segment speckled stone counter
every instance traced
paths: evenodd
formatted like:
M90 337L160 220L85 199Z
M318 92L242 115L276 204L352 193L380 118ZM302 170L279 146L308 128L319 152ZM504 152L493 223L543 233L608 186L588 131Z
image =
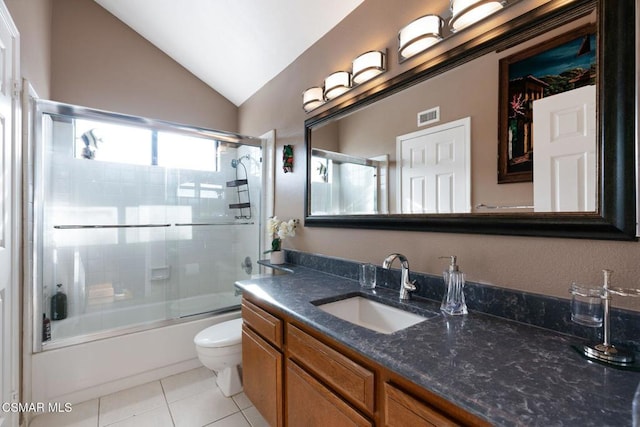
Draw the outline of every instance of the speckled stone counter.
M578 338L472 311L466 316L445 316L439 312L439 303L423 299L410 301L404 308L412 312L438 315L409 328L387 335L374 332L339 319L318 309L313 303L342 299L347 294L364 294L400 307L397 292L380 288L373 291L361 290L356 281L295 265L286 265L289 274L239 281L236 286L282 312L338 341L417 384L442 396L460 407L499 426L630 426L632 421L632 400L640 379L640 373L625 371L587 361L570 347Z

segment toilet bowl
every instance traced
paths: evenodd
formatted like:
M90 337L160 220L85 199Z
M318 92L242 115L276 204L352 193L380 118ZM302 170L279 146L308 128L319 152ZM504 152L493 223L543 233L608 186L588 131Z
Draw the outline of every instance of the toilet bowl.
M195 336L194 341L199 359L204 366L214 371L217 376L216 383L224 395L228 397L241 392L242 388L241 376L240 372L242 359L241 346L241 341L242 319L240 318L213 325L203 330Z

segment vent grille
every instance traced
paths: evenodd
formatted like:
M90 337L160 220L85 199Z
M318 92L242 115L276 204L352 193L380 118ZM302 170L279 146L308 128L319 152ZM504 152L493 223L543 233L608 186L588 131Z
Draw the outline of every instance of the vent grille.
M417 125L422 126L440 121L440 107L436 107L417 113Z

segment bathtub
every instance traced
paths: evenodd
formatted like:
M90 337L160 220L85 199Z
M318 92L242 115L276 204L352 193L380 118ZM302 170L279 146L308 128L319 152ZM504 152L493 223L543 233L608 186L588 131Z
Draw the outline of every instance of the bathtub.
M175 320L161 321L162 327L150 327L145 316L146 329L138 330L126 328L132 332L113 330L67 340L61 340L59 346L31 355L31 402L46 402L78 403L201 366L192 340L199 331L214 324L240 317L239 304L240 298L232 295L225 295L237 301L235 310L212 315L201 315ZM113 316L121 317L129 322L141 313L148 315L162 306L164 320L167 307L166 302L142 307L133 307L112 312ZM175 313L186 312L186 308L205 307L209 298L195 297L172 305ZM73 322L55 321L56 333L63 334L65 327L71 328ZM94 322L105 321L88 316L81 321ZM85 342L74 342L84 337Z

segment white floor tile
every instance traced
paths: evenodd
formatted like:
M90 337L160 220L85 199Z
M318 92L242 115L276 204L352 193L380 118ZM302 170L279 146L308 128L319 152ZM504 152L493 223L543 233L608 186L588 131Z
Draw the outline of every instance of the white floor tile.
M174 425L168 408L166 405L155 409L135 415L118 422L109 425L108 427L173 427Z
M160 381L155 381L150 383L145 384L112 394L100 398L99 426L102 427L151 410L166 404Z
M89 401L74 405L70 413L48 413L37 416L30 422L30 427L191 427L268 427L267 423L252 405L244 393L240 393L230 398L225 397L220 391L215 383L215 374L206 368L202 367L179 374Z
M254 406L246 409L242 411L245 416L251 425L253 427L270 427L266 420L262 416L257 410Z
M239 393L233 396L232 397L235 402L240 409L243 410L253 406L253 404L248 398L244 392Z
M81 403L72 405L72 411L67 413L47 413L39 415L30 422L30 427L96 427L98 424L98 398Z
M232 415L215 422L206 426L208 427L252 427L249 423L245 418L241 412L239 412Z
M231 398L226 397L216 388L193 396L170 403L169 407L176 427L186 427L203 426L226 417L238 411L238 408Z
M201 367L162 379L161 383L168 402L173 402L190 396L199 394L207 390L218 388L215 382L215 376L212 371L205 367Z

